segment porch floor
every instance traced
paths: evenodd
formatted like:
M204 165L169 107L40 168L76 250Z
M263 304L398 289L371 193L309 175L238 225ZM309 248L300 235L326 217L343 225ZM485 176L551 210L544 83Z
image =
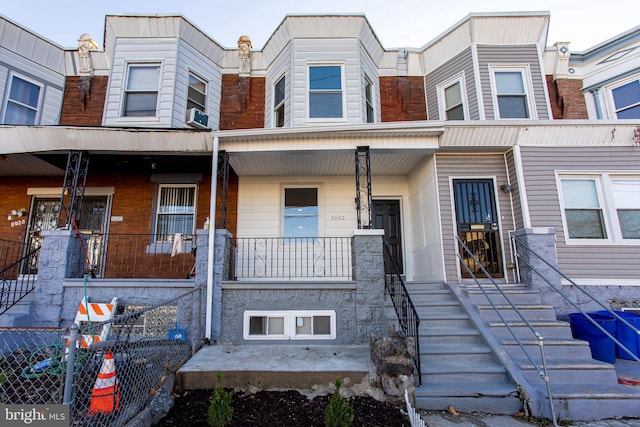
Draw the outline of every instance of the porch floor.
M290 388L313 391L333 384L337 378L352 385L361 383L369 378L371 372L375 371L370 361L369 345L277 345L212 345L203 347L177 371L177 384L180 389L212 389L216 383L216 373L221 373L221 384L225 387L245 388L256 387L263 389L280 388Z

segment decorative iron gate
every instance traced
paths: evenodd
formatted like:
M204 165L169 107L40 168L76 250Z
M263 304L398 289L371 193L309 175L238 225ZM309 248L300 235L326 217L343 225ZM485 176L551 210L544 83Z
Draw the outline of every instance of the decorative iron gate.
M488 179L453 180L457 230L458 234L461 239L473 253L476 258L492 277L498 278L504 276L498 219L493 181ZM463 258L461 268L462 277L471 277L469 270L475 275L483 276L480 268L468 253L459 248L460 253Z

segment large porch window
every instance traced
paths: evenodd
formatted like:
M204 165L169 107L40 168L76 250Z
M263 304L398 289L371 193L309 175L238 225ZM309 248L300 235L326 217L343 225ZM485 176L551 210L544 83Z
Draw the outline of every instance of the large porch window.
M155 232L157 241L161 241L171 240L176 233L190 235L194 234L195 218L196 194L196 185L191 184L173 185L160 184L158 190L158 198L156 213L156 228Z
M315 237L319 235L318 224L319 215L318 204L318 188L310 187L312 188L284 188L284 209L283 236L291 238L296 237Z

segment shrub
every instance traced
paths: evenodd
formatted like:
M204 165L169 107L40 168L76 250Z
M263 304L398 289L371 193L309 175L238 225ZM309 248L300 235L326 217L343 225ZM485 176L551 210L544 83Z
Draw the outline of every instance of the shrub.
M224 427L231 423L233 413L233 407L231 406L232 392L230 391L225 391L220 384L221 375L218 371L216 375L217 383L212 393L211 401L208 410L208 425L215 427Z
M341 383L340 379L336 379L335 384L336 388L335 392L331 395L327 408L325 410L325 427L349 427L354 419L354 412L351 406L340 393L340 389Z

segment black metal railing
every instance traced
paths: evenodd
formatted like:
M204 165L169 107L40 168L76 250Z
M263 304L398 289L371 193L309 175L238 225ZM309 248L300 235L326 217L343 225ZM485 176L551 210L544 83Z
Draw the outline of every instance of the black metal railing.
M40 247L27 247L23 242L14 242L0 239L0 315L4 313L30 293L35 288L36 278L34 274L37 270L33 271L37 266L39 251Z
M176 235L144 234L113 234L103 235L94 233L88 238L87 255L87 269L95 271L103 278L141 278L164 279L181 279L190 278L194 274L195 256L195 241L193 235L181 234L176 240Z
M640 330L625 319L613 310L606 304L602 302L589 292L583 286L579 285L538 253L515 236L511 235L512 252L516 266L518 279L521 280L520 276L521 270L520 266L525 266L538 277L539 277L556 293L579 312L583 314L588 321L601 332L615 343L616 346L634 360L640 363L640 358L631 350L608 331L584 311L581 307L585 305L584 299L578 304L562 292L562 289L528 261L534 257L539 260L556 274L563 278L568 282L587 299L600 307L612 317L623 324L640 338Z
M285 279L308 278L330 278L338 280L351 280L351 239L347 237L263 237L257 238L230 238L230 259L229 280L250 279Z
M402 278L399 267L392 256L389 245L385 240L384 245L384 251L385 271L390 272L385 274L385 286L386 290L390 296L397 316L399 324L405 336L411 338L414 344L413 355L414 364L417 371L418 383L422 385L420 356L419 331L420 319Z

